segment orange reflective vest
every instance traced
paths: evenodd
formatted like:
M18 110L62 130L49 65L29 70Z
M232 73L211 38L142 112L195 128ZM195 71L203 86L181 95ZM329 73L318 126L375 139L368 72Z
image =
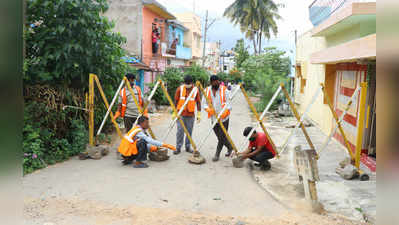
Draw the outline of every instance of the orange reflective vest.
M222 108L223 109L225 107L226 103L226 95L225 97L226 90L227 88L225 86L221 85L219 87L220 96L220 100ZM212 104L213 104L212 99L212 88L210 87L208 87L206 92L207 96L207 97ZM227 108L221 116L222 120L223 119L227 118L230 114L230 110L228 109ZM208 114L208 118L210 118L212 116L209 112Z
M120 145L118 149L118 152L127 157L138 154L138 150L136 144L137 144L138 138L135 138L137 134L143 130L141 127L137 126L133 128L124 136L124 137L122 140Z
M186 89L185 85L181 85L180 88L180 98L177 105L177 110L179 111L182 107L184 104L184 103L186 100L187 89ZM190 113L195 112L195 104L196 104L195 100L197 93L196 93L197 91L196 87L192 87L195 88L191 91L195 91L195 92L188 102L186 106L186 108Z
M120 92L120 95L122 98L121 116L122 117L126 116L125 115L126 110L127 106L127 102L126 89L128 88L124 87ZM139 87L135 85L135 87L139 97L138 96L139 103L142 107L143 103L142 95L141 91L140 87Z

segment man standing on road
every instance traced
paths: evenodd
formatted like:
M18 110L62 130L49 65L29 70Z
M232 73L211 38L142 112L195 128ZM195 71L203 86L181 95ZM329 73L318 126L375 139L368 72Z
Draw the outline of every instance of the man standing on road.
M195 117L195 106L197 106L197 123L199 123L201 119L201 102L200 95L196 86L195 88L193 84L193 79L190 75L184 76L184 84L177 88L175 95L175 104L177 107L177 111L180 111L184 104L186 99L190 95L191 91L195 91L193 95L190 99L182 112L181 117L190 135L192 135ZM176 144L177 149L173 154L179 154L183 145L184 138L185 134L182 126L178 121L177 125ZM192 153L192 151L188 137L185 137L185 148L186 152ZM177 117L174 113L173 118Z
M205 100L205 109L208 113L208 118L212 118L212 124L216 118L217 120L217 116L221 111L226 105L226 109L221 116L222 122L227 131L228 130L229 122L229 118L230 112L232 108L230 102L229 96L229 92L225 86L220 84L218 76L212 75L210 78L211 85L206 90L206 96L212 104L214 108L214 110L209 107ZM232 147L230 143L224 133L218 122L213 128L214 132L218 139L218 143L215 155L212 159L214 162L219 160L220 154L224 145L227 147L228 151L224 156L229 157L232 152Z
M125 165L130 164L135 160L137 160L133 166L135 168L146 168L148 167L147 163L142 162L147 160L147 152L157 152L159 147L164 147L174 151L177 149L174 146L157 141L151 138L146 132L149 127L149 119L145 116L141 116L138 120L138 125L130 130L124 137L121 142L118 151L122 156L124 160L121 163Z
M261 132L254 131L249 140L250 141L247 150L238 154L243 158L241 159L245 159L249 158L254 161L258 162L258 163L254 165L257 166L264 170L268 170L272 167L271 166L270 162L267 160L274 158L276 154L276 151L268 140L265 133ZM246 138L247 137L252 129L252 127L246 127L244 130L243 134Z
M118 109L115 115L115 119L121 116L124 120L125 131L127 132L131 130L136 120L139 115L139 111L137 106L129 90L125 84L125 87L121 89L120 93L119 94L118 103L119 101ZM143 94L139 86L137 86L135 81L136 77L134 74L129 73L125 76L129 81L132 88L134 92L136 99L141 107L145 106L144 105L144 99Z

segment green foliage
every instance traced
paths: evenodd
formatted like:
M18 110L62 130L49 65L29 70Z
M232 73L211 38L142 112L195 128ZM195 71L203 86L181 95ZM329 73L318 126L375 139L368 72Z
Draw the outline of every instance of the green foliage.
M85 1L75 0L65 0L61 1L47 0L28 0L26 8L26 19L24 36L26 45L26 54L25 61L27 69L23 76L24 80L24 84L30 84L43 83L54 85L60 85L60 83L71 88L87 88L89 73L94 73L98 75L103 84L113 84L118 81L127 70L127 66L121 61L121 57L126 55L121 46L127 40L119 34L110 32L114 25L104 16L100 16L109 8L106 0ZM110 89L109 85L103 89Z
M26 18L24 27L25 55L23 72L24 98L24 111L23 146L24 158L23 162L24 174L51 164L65 160L83 150L88 142L87 131L87 115L85 111L67 108L63 110L62 106L69 105L85 107L85 95L88 89L89 73L97 74L106 96L110 98L114 93L125 73L132 70L121 59L126 53L120 46L127 40L119 34L111 32L114 25L103 14L109 8L106 0L83 1L79 0L28 0L26 4ZM106 111L98 91L95 98L95 127L99 126ZM109 130L112 124L108 121L103 130Z
M161 79L166 83L167 89L168 92L172 99L174 99L175 94L176 90L183 82L183 77L184 75L181 69L175 68L167 68L165 72L162 76ZM166 98L163 93L162 91L162 95ZM166 104L168 104L168 103L166 99Z
M196 64L193 64L191 67L185 68L184 72L184 76L186 75L190 75L193 77L194 83L198 81L204 86L206 86L209 82L209 74L207 70Z
M206 70L199 66L194 64L190 67L184 69L184 71L178 68L167 68L164 74L160 77L165 83L167 87L168 92L172 99L174 99L175 94L178 87L183 84L184 80L184 76L189 75L193 76L194 83L199 80L205 86L208 82L209 78L209 74ZM158 89L153 97L157 105L167 105L169 104L166 98L161 89ZM154 88L154 84L150 84L150 88Z
M241 68L243 62L249 57L249 53L247 49L248 49L245 45L244 39L238 39L234 48L234 50L236 54L234 59L237 68Z
M47 106L43 103L32 102L24 107L24 119L25 125L23 129L23 154L24 152L23 164L24 174L28 173L54 163L63 161L85 149L85 147L88 142L88 133L84 121L77 115L73 116L70 112L60 111L60 112L49 110ZM66 118L70 118L63 123L59 122L59 118ZM68 130L63 129L63 127L57 127L57 124L68 126Z
M236 25L240 26L242 32L245 33L245 37L253 41L255 54L260 53L262 44L261 43L263 36L269 39L272 33L276 36L278 29L276 21L282 18L281 17L278 12L279 8L284 6L281 4L277 4L272 0L235 0L230 6L225 9L224 16L230 19L230 21Z
M277 89L281 82L287 82L290 71L291 63L289 57L284 56L285 52L278 50L275 48L266 48L264 53L260 55L251 56L243 63L242 68L244 72L243 80L246 89L251 91L261 96L261 101L258 105L259 109L263 110L268 102L271 98L274 93Z
M169 103L161 88L159 86L155 93L152 99L153 100L155 101L156 105L168 105ZM152 90L154 88L155 84L156 83L150 83L149 85L149 89Z
M232 80L229 74L228 73L220 72L216 74L220 79L221 81L228 82Z

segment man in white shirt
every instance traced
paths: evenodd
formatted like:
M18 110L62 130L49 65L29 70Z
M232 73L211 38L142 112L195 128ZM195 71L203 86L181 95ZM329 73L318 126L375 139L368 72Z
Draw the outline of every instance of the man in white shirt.
M211 86L206 89L206 96L212 103L214 110L213 110L205 103L204 107L208 114L208 118L210 117L213 123L216 118L217 120L217 115L225 108L221 116L222 123L228 132L230 112L232 108L230 102L229 95L230 93L224 85L220 85L219 77L215 75L210 77ZM214 132L218 139L218 143L215 155L212 159L214 161L218 161L223 147L225 145L228 151L224 156L228 157L232 154L232 147L226 136L221 128L218 122L213 128Z

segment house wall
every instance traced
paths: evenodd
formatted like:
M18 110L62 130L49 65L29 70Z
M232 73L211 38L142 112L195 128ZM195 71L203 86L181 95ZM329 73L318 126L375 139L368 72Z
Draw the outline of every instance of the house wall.
M306 32L298 38L297 44L296 59L297 65L300 65L300 73L303 77L296 76L295 81L295 87L294 94L295 102L298 107L298 111L302 114L312 99L317 90L320 86L320 83L325 83L325 65L310 63L310 55L314 52L316 52L326 48L327 43L324 37L311 37L311 32ZM308 113L308 117L319 126L322 131L327 134L331 131L332 125L332 114L327 104L324 104L324 98L323 94L320 94L311 108ZM306 79L306 84L303 93L300 92L301 86L301 79Z
M104 15L111 20L115 21L115 26L114 31L121 33L122 36L126 37L127 41L122 47L127 50L130 55L141 57L141 53L142 28L143 22L142 9L143 7L142 0L108 0L109 8Z
M148 91L148 83L155 82L157 75L162 75L166 68L166 59L161 56L162 49L160 43L157 54L152 54L152 24L155 18L165 21L165 18L158 15L146 7L144 6L142 10L143 14L143 62L149 66L154 72L146 72L144 75L145 91ZM166 22L160 23L158 22L157 24L160 29L161 35L161 44L166 39L165 26Z
M157 18L165 21L165 18L162 17L156 14L146 7L144 6L142 11L143 13L143 37L142 35L143 41L143 62L148 65L152 60L153 56L152 49L152 23L154 23L154 19ZM165 39L165 22L161 24L159 23L157 24L160 29L161 35L161 41L162 43ZM159 46L158 51L159 55L161 52L161 46Z
M297 56L296 60L297 66L297 70L295 81L295 101L300 112L303 113L305 109L310 102L320 83L324 84L338 116L340 116L344 110L347 103L360 83L366 81L367 65L362 65L352 61L332 64L316 64L310 63L311 54L318 52L327 52L332 54L336 46L355 40L359 40L368 35L375 33L375 22L365 22L356 24L346 29L331 35L324 37L312 37L310 31L300 36L297 42ZM318 97L308 114L308 115L324 133L328 135L336 124L328 105L324 95L323 94ZM357 137L357 130L359 114L359 102L360 96L354 102L348 113L344 118L342 125L351 147L354 152ZM340 56L355 54L351 48L343 48ZM344 141L340 133L336 132L333 136L344 145ZM306 84L302 94L300 89L303 84L302 79L306 79ZM362 149L366 149L366 139L363 139ZM372 48L372 45L364 45L365 48Z
M202 31L201 24L201 18L195 14L191 13L183 13L181 14L175 14L175 15L179 21L183 23L183 25L189 29L189 30L185 35L185 42L192 50L192 57L195 58L200 58L202 57L201 38Z
M169 25L169 35L168 33L169 39L168 37L169 47L170 47L173 42L173 41L175 38L179 38L179 41L177 46L183 46L184 40L184 33L183 29L182 29L178 27L173 28L173 26L171 25Z

